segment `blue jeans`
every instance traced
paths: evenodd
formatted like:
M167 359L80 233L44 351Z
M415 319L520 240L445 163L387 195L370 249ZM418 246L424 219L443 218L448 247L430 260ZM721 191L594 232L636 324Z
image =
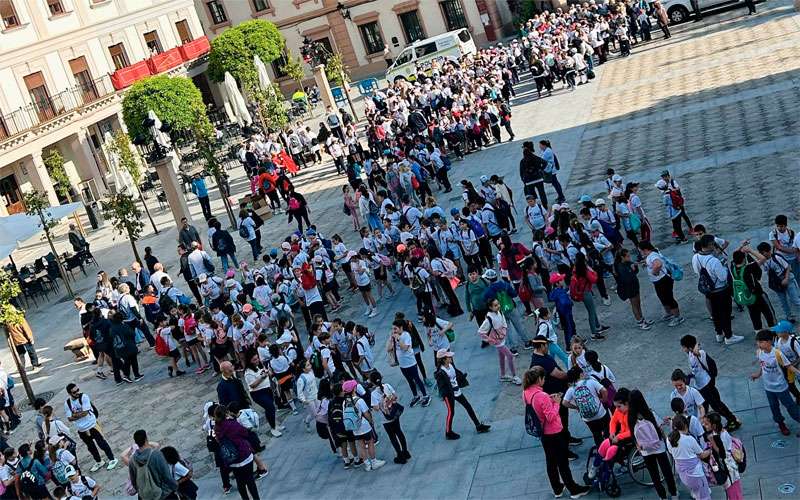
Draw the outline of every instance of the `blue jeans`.
M258 258L260 251L260 250L257 237L247 242L250 244L252 251L254 261Z
M551 185L553 186L556 191L557 195L557 202L563 202L565 199L562 188L555 172L553 172L552 175Z
M800 287L800 258L795 258L795 260L791 262L790 263L792 271L790 272L794 275L794 279L797 285Z
M798 287L794 273L790 273L787 287L784 292L776 292L785 315L787 319L795 318L795 311L800 305L800 287Z
M367 218L368 226L369 224L370 229L374 230L375 229L380 229L383 227L380 219L378 215L373 214L369 214Z
M568 356L566 353L557 343L553 342L548 344L548 353L553 357L561 361L564 367L569 366L568 360Z
M517 306L512 310L504 314L507 320L511 323L512 327L507 330L507 341L506 343L510 349L516 349L524 345L528 340L527 336L525 333L524 325Z
M239 264L235 254L231 253L232 254L224 254L220 256L222 264L223 272L227 272L229 265L228 258L230 257L235 268L239 269Z
M598 334L600 327L600 325L596 310L593 293L590 291L586 291L584 294L583 301L582 301L587 311L590 328L592 334Z
M800 424L800 409L787 388L782 392L777 392L765 391L767 397L773 420L780 425L785 420L782 414L780 408L781 403L787 410L791 418Z

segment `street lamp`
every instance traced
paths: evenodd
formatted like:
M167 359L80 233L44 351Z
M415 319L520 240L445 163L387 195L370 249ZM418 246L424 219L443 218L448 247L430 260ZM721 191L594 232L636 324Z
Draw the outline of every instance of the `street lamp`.
M326 66L332 54L327 50L326 46L318 41L311 40L308 36L304 36L300 50L304 61L309 64L314 68L320 65ZM346 81L346 76L342 69L340 76L342 83L342 89L350 107L354 119L359 119L349 93L349 87ZM349 19L349 11L340 2L336 7L342 14L345 19Z
M342 2L338 2L336 8L337 11L342 15L343 19L350 20L351 18L350 10L346 7L344 5Z

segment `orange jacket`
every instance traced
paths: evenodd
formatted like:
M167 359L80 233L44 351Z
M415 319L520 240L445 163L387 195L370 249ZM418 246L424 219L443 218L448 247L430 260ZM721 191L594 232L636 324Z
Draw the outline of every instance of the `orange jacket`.
M618 441L631 438L631 431L628 424L628 412L618 409L616 409L611 417L609 427L610 433L616 435Z

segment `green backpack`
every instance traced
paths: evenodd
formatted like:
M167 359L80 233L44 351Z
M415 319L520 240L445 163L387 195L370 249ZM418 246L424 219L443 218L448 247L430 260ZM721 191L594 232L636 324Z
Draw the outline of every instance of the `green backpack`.
M505 292L502 291L497 293L496 298L500 304L500 308L503 313L507 313L515 309L515 306L512 298Z
M733 296L736 303L743 306L748 306L754 304L757 298L744 281L744 275L745 267L738 268L733 266L731 270L733 279Z

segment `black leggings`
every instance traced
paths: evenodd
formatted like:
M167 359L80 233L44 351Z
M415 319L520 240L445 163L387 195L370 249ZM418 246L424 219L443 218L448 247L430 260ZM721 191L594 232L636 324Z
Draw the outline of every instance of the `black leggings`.
M446 433L452 433L452 425L455 409L454 402L458 402L466 411L469 417L477 428L481 423L471 405L463 393L461 395L452 397L447 396L443 398L447 410L446 421Z
M541 439L542 446L545 456L547 473L551 487L554 493L562 492L564 485L572 495L579 491L580 487L574 480L571 474L568 457L568 438L567 434L563 432L557 434L543 435Z
M753 329L757 331L762 329L763 325L761 319L762 315L767 324L767 328L776 324L774 311L766 293L762 293L756 296L756 301L752 304L747 306Z
M662 475L667 484L670 496L677 497L677 490L672 467L666 452L657 454L642 456L659 498L667 498L667 494L661 480Z
M100 462L102 458L98 450L98 446L105 453L109 460L114 460L114 455L109 445L100 431L95 427L94 427L86 431L79 431L78 433L81 439L86 445L95 462Z
M408 452L406 438L400 426L400 419L399 417L392 421L384 422L383 426L395 451L398 458L404 458Z
M732 337L732 323L731 319L732 309L732 299L730 293L730 289L726 287L725 289L707 294L711 309L711 314L715 328L716 334L724 336L726 339Z
M599 447L603 439L609 437L609 423L610 417L607 411L603 418L585 422L592 435L595 445Z
M251 498L254 500L259 500L260 498L255 481L253 468L254 461L239 467L231 467L240 496L244 500L248 500Z
M413 366L405 368L401 367L401 371L407 381L413 396L417 397L418 387L424 397L427 396L426 388L420 376L418 369L416 364Z
M423 379L427 379L427 375L423 360L422 353L420 352L416 352L415 354L415 358L417 361L417 365Z
M698 390L705 400L703 405L707 413L709 406L716 412L725 418L728 423L734 422L736 421L736 417L722 400L718 390L715 386L715 381L712 379L708 384L701 389Z
M414 293L416 299L417 309L420 316L426 311L434 313L434 309L432 299L432 293L427 291L418 291Z

